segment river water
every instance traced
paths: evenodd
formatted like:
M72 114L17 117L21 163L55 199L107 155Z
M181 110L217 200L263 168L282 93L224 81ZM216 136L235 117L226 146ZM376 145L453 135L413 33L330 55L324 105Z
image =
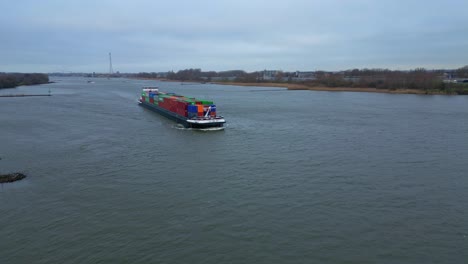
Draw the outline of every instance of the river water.
M3 90L0 93L53 93L52 97L0 98L0 173L23 171L29 176L23 181L0 186L0 263L335 263L466 263L468 256L468 96L435 96L337 92L290 91L281 88L222 86L210 84L183 85L175 83L122 79L95 79L93 84L82 78L51 78L57 83ZM228 122L225 130L206 132L182 129L170 121L136 104L141 86L159 85L162 90L215 101L218 111Z

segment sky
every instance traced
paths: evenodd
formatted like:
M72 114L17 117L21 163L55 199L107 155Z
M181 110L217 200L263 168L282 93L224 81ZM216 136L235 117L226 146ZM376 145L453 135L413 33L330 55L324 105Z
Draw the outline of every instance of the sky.
M196 68L207 71L242 70L250 72L267 69L288 71L339 70L358 68L385 68L401 70L423 67L429 69L458 68L468 64L468 1L464 0L373 0L292 0L286 1L268 0L173 0L169 1L153 0L40 0L0 0L0 72L109 72L109 53L112 53L113 71L128 72L162 72Z

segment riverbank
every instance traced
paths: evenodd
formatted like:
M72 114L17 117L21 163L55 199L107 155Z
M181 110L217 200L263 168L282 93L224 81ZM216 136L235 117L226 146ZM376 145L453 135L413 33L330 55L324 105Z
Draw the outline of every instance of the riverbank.
M24 85L34 85L45 84L49 83L49 78L47 74L35 73L0 73L0 89L4 89L13 88Z
M227 85L236 86L245 86L268 87L286 88L289 90L303 90L318 91L341 92L359 92L378 93L401 94L417 94L424 95L422 94L433 95L457 95L456 91L451 93L441 90L430 90L408 89L380 89L374 88L352 87L335 87L315 86L311 86L303 84L293 83L259 83L225 82L206 82L211 84ZM184 83L184 81L163 79L147 78L136 78L134 79L151 80L157 80L163 82L177 82ZM187 83L197 83L204 84L205 82L187 81Z
M285 88L289 90L302 90L321 91L344 92L364 92L379 93L402 94L448 94L443 91L437 90L431 90L429 91L413 89L388 89L366 88L342 87L332 87L314 86L310 86L302 84L286 83L251 83L229 82L211 82L211 83L223 85L248 86L272 87Z

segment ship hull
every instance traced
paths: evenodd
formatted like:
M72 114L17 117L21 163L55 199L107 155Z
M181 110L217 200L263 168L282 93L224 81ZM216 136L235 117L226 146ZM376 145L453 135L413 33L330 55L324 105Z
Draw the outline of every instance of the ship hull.
M218 120L214 119L206 120L191 120L186 117L182 116L153 104L148 103L144 101L139 101L139 105L155 112L161 115L182 125L186 128L202 129L213 128L222 128L225 122L223 118Z

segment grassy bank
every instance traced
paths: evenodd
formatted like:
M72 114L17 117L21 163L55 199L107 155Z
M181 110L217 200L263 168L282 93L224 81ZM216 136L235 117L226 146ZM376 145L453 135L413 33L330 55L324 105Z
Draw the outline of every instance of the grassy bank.
M289 90L301 90L320 91L343 92L363 92L378 93L401 94L412 94L445 95L449 95L468 94L468 85L458 84L447 84L446 89L429 89L425 90L419 89L394 89L363 87L332 87L311 85L296 83L261 82L231 82L224 81L220 82L208 82L212 84L239 86L273 87L286 88ZM179 82L183 83L185 81L154 78L137 78L135 79L157 80L165 82ZM191 81L189 82L201 83L205 83L198 81Z
M222 85L252 86L269 87L277 87L286 88L289 90L306 90L317 91L352 92L366 92L381 93L404 94L452 94L447 92L439 90L430 90L406 89L390 89L366 88L344 87L333 87L315 86L311 86L303 84L283 83L251 83L229 82L214 82L214 83Z

